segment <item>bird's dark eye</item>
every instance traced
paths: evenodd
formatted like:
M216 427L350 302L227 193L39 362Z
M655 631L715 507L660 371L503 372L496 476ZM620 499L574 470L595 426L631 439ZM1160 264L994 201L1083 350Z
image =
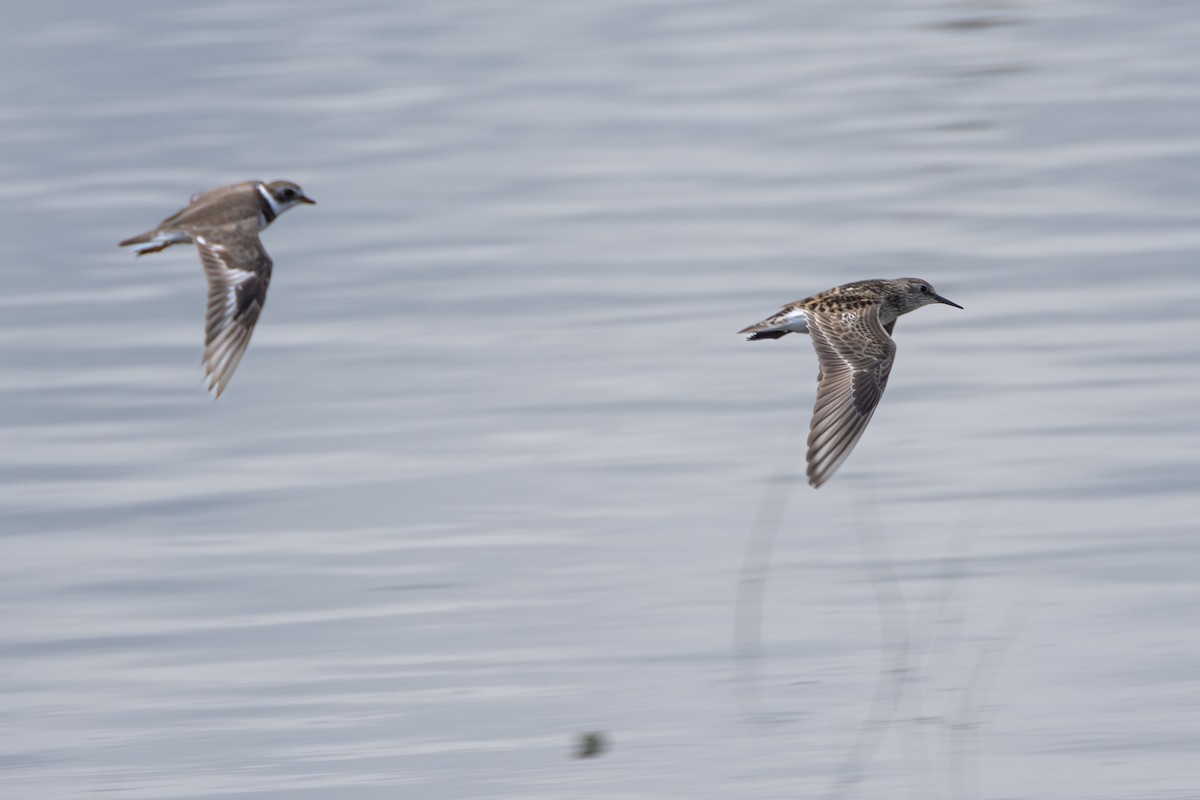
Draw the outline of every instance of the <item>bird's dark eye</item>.
M295 196L295 191L289 188L284 191L283 196L289 199Z
M927 285L920 285L919 288L920 292L924 293L928 293L929 289Z

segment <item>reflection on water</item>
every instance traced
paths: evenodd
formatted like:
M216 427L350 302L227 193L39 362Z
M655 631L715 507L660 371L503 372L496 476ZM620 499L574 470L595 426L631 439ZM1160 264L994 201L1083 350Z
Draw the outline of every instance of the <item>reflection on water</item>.
M1141 4L654 2L361 3L118 3L14 8L0 50L5 290L0 300L1 652L0 786L5 797L548 797L911 796L934 797L1170 797L1193 789L1196 649L1188 615L1196 582L1197 448L1194 254L1200 242L1192 187L1200 150L1195 16L1185 4L1145 10ZM801 486L783 503L761 604L761 656L750 693L740 681L732 632L741 557L767 487L800 471L816 360L806 340L749 347L733 333L762 310L851 279L924 275L968 311L904 319L889 395L852 458L820 493ZM135 260L114 243L174 210L195 190L249 178L299 180L322 205L265 233L276 271L256 340L220 403L206 399L198 370L205 288L192 250ZM610 748L596 759L572 759L581 735L602 731Z

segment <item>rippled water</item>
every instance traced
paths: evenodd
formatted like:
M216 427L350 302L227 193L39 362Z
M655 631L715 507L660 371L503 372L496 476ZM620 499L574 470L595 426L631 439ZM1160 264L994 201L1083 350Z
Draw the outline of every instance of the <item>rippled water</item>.
M648 798L811 797L1181 798L1195 795L1200 644L1193 632L1200 566L1197 305L1200 17L1191 3L1089 2L436 2L75 3L9 8L0 55L0 205L5 278L0 304L0 795L9 798ZM967 309L929 308L903 319L889 394L855 454L820 493L797 485L816 362L807 340L745 344L734 332L785 302L854 278L923 276ZM181 248L136 261L114 243L155 223L197 190L247 178L294 178L321 204L289 213L264 236L277 265L268 305L245 361L218 404L205 398L198 368L204 289L194 252ZM743 552L750 545L750 582L770 563L761 609L762 658L734 660ZM603 730L612 749L594 761L571 758L577 736ZM753 653L758 605L741 593L742 652Z

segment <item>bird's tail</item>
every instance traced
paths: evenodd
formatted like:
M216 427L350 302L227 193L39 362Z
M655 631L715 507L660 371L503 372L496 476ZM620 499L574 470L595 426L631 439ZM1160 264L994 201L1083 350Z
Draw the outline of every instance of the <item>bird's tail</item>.
M128 238L120 242L118 246L123 247L138 244L146 243L152 240L154 236L155 231L150 231Z
M738 334L748 334L748 341L780 338L790 333L808 333L807 320L803 312L786 307L784 310L768 318L743 329Z
M769 339L778 339L796 330L795 326L787 326L786 321L782 321L778 315L742 329L738 334L748 334L747 341L753 341Z
M739 334L751 334L747 337L747 341L753 341L769 339L779 339L792 331L781 330L755 329L760 328L760 324L739 331Z
M122 241L117 245L120 247L133 246L137 255L142 255L163 250L174 244L190 241L187 236L176 232L168 233L156 230L151 230Z

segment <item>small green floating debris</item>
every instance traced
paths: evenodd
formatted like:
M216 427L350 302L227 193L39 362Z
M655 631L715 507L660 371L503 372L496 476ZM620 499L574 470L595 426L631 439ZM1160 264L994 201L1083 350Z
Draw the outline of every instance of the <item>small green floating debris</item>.
M603 732L596 731L582 733L578 736L575 757L581 759L597 757L603 754L608 749L609 745L607 738Z

